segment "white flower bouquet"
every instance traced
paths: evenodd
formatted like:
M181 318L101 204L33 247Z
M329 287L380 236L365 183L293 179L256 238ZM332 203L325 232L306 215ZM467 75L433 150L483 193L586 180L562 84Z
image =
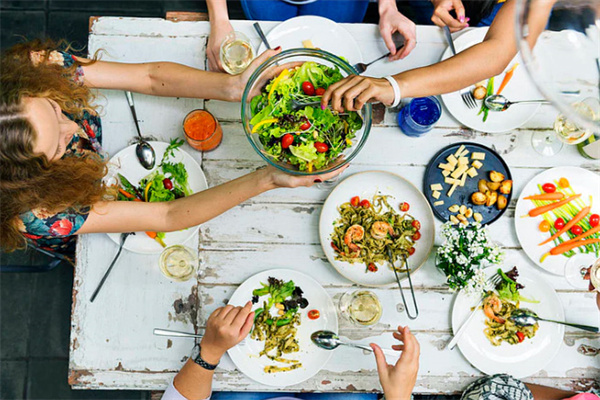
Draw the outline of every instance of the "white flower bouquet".
M444 244L437 250L436 265L446 275L448 285L452 291L463 289L469 293L480 292L492 289L487 287L487 280L481 269L486 266L500 264L504 257L504 253L490 239L487 229L478 224L460 225L456 226L446 222L442 227L442 233L445 239Z

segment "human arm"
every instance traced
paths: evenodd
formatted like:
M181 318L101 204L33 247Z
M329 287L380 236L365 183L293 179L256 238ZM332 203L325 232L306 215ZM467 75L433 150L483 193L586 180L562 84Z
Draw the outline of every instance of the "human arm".
M210 28L211 28L206 50L209 64L209 70L214 71L224 71L220 59L220 47L223 41L229 32L234 31L229 19L226 0L207 0L208 11L209 15Z
M279 53L281 50L267 50L254 60L242 74L236 75L205 71L175 63L167 62L155 62L130 64L124 63L100 61L88 64L88 60L77 58L82 64L85 85L95 88L125 90L152 95L168 97L180 97L213 99L229 101L240 101L247 81L256 68L269 58Z
M214 365L218 363L227 350L242 341L248 334L253 324L254 314L251 309L253 303L249 302L243 307L234 307L230 305L216 309L208 318L205 334L200 343L200 357L206 362ZM208 398L211 394L214 370L208 370L195 363L193 359L189 359L175 377L173 384L177 392L189 400L199 400Z
M391 54L389 58L391 61L405 58L416 46L416 26L411 20L407 18L398 11L395 0L379 0L378 3L379 17L380 15L379 25L380 33L385 43ZM392 37L395 32L399 33L405 38L404 46L401 50L397 52L395 43L393 41Z
M451 32L457 32L469 26L468 22L469 20L465 15L465 9L461 0L431 0L434 8L433 14L431 20L434 24L440 27L448 26ZM454 10L456 15L456 19L449 13Z
M370 344L374 352L377 364L377 368L380 380L384 393L384 397L388 400L410 400L413 389L416 382L419 366L420 345L416 338L410 331L408 327L399 326L398 331L393 333L394 338L402 342L402 344L392 346L393 350L401 351L401 355L395 365L391 365L387 363L384 353L379 346L373 343Z
M480 81L502 73L517 52L517 44L513 35L514 29L515 0L508 0L499 11L483 42L473 46L446 60L432 65L407 71L394 75L394 79L398 82L402 97L422 97L447 93L459 90ZM385 79L350 76L328 88L322 99L322 103L326 104L331 100L332 108L339 111L343 110L342 101L346 110L354 111L362 107L365 102L379 101L388 105L394 101L392 86ZM550 0L537 0L530 24L530 46L534 43L545 27L554 1Z
M201 224L219 215L245 201L266 191L282 187L312 186L317 180L327 180L340 173L344 169L320 176L294 176L286 174L273 167L266 167L231 181L189 196L168 202L157 202L151 203L143 202L113 201L94 204L84 224L77 232L78 234L102 232L106 233L119 232L142 231L169 232Z
M574 392L561 390L554 388L533 384L526 383L525 384L532 393L534 400L560 400L569 398L578 394Z

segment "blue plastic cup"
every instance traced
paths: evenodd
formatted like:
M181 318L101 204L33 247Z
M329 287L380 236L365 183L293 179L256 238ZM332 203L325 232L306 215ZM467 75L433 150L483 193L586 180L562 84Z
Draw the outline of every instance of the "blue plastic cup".
M432 130L434 126L441 117L441 106L439 101L434 97L424 97L420 98L415 98L409 102L406 106L401 109L398 115L398 124L403 133L412 137L419 137Z

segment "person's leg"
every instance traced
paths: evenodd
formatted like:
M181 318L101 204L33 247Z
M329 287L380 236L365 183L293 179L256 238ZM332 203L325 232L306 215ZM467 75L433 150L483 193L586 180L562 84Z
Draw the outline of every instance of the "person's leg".
M366 13L369 4L369 0L356 0L352 1L336 0L318 0L316 1L305 5L299 6L299 15L312 15L321 16L342 23L358 23L362 22Z
M241 4L245 15L248 20L282 21L297 16L299 7L280 0L241 0Z
M303 393L296 396L299 398L303 400L378 400L378 395L374 393Z
M275 398L280 397L294 397L294 395L290 393L282 393L260 392L252 393L254 392L213 392L211 396L211 400L266 400Z

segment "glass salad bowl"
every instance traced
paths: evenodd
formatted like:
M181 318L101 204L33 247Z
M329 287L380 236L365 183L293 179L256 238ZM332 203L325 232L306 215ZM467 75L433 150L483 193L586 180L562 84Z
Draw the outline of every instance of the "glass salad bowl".
M366 141L372 125L372 109L370 104L366 104L359 113L336 113L329 108L322 110L319 103L322 92L327 86L344 77L357 73L352 66L338 56L322 50L297 48L284 51L266 61L252 74L243 93L241 114L243 126L248 140L259 155L270 164L287 173L298 175L317 175L324 174L337 170L350 162L360 152ZM303 105L307 103L314 103L308 107ZM306 82L310 82L308 88Z

